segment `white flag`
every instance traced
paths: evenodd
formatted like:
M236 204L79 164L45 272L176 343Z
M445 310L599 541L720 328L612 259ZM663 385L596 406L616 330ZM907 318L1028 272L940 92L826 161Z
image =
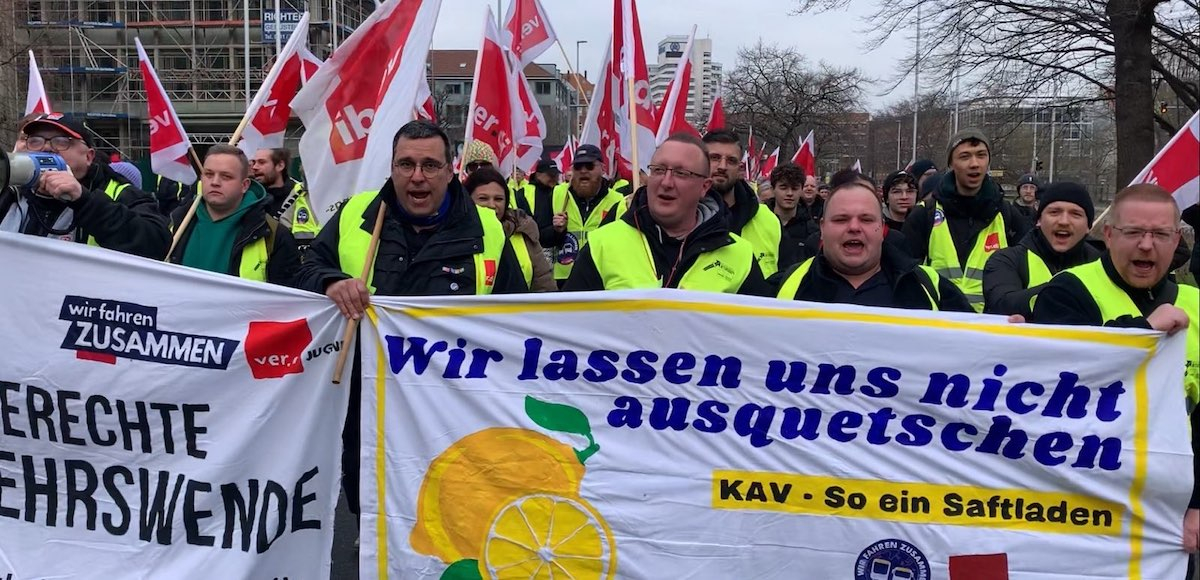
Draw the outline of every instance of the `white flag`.
M26 115L37 113L49 113L53 111L48 99L44 84L32 50L29 50L29 82L25 112Z

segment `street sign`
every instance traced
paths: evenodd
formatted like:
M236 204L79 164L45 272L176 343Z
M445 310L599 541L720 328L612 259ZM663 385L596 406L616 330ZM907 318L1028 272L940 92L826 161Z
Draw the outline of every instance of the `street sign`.
M262 13L261 40L262 44L276 44L276 33L281 34L280 44L286 43L302 17L303 12L289 9L282 9L279 14L279 23L275 22L275 11L271 9L264 9Z

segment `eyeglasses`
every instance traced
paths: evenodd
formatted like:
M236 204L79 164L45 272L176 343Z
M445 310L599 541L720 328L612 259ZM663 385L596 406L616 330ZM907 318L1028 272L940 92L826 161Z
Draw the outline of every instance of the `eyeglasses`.
M651 176L658 178L664 178L669 171L674 178L686 180L695 179L703 179L708 176L683 169L675 168L671 168L661 165L650 165L648 167Z
M1179 229L1158 229L1152 230L1132 227L1128 228L1113 226L1113 230L1119 232L1122 238L1127 241L1141 241L1146 235L1150 235L1154 243L1163 244L1169 243L1175 241L1175 236L1179 233Z
M594 169L597 163L593 162L581 162L579 163L574 163L572 166L574 170L581 170L590 171Z
M465 172L469 173L473 172L485 167L490 167L493 165L488 162L470 162L465 167Z
M49 138L38 136L26 136L22 138L25 142L28 149L39 150L43 149L48 142L52 149L57 152L61 152L67 150L77 139L67 136L57 136Z
M416 170L418 166L425 177L432 177L446 167L445 163L430 160L426 160L418 164L414 161L409 159L401 159L393 163L393 167L399 170L400 175L411 176Z

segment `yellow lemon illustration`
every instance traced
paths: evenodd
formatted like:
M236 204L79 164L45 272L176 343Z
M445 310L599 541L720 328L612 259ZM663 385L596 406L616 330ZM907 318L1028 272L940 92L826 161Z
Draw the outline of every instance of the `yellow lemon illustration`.
M479 571L483 578L494 580L551 580L555 578L568 578L576 580L605 580L615 577L616 553L611 530L597 511L584 498L537 494L516 499L501 508L492 521L487 533Z
M536 431L517 428L490 428L469 435L455 442L432 462L422 484L418 499L417 520L409 539L413 550L451 563L464 559L480 559L493 515L513 500L525 495L541 493L577 497L585 469L572 448Z

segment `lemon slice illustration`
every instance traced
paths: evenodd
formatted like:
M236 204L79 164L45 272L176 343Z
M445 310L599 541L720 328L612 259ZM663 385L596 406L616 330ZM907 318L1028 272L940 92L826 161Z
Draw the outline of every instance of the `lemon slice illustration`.
M479 566L482 577L494 580L596 580L614 578L616 568L616 552L611 530L600 514L585 499L545 494L534 494L519 498L502 507L493 518L484 543L484 554Z

